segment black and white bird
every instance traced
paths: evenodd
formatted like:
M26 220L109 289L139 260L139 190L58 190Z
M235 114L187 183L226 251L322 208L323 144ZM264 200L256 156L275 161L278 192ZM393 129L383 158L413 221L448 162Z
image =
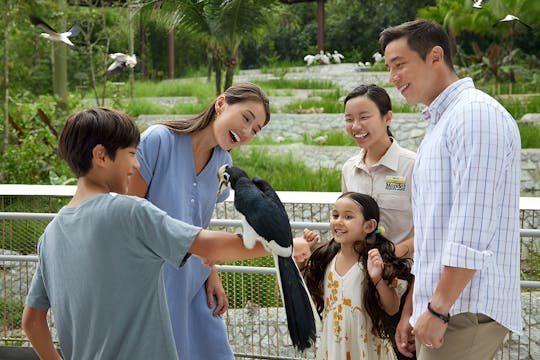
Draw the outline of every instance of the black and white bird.
M248 248L253 248L256 241L261 241L273 255L277 272L277 277L286 313L289 332L293 345L301 352L315 343L317 329L320 325L320 320L308 290L293 257L293 239L289 219L284 206L276 193L269 183L257 176L250 180L248 176L241 168L224 165L219 169L218 174L220 181L220 192L230 185L234 192L234 206L242 216L244 245Z
M482 4L487 2L490 0L472 0L473 2L473 8L480 9L482 8Z
M75 47L75 46L68 37L73 37L78 35L81 30L79 26L75 25L72 28L65 32L59 33L41 19L39 17L31 15L30 18L31 23L45 31L45 32L40 34L40 36L52 41L61 42L66 44L71 47Z
M110 65L105 73L106 77L123 71L128 68L134 68L137 64L137 59L135 54L131 55L120 53L114 53L109 55L110 58L114 59L114 62Z
M509 23L518 22L530 29L532 27L522 21L516 16L509 14L503 18L498 21L493 25L494 27L500 24L505 23Z

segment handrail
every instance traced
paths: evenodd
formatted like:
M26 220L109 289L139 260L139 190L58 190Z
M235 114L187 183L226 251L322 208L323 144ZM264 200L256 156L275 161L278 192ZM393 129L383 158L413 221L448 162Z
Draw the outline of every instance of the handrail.
M39 185L17 184L0 184L0 196L47 196L70 197L74 195L76 187L75 185ZM340 192L317 192L295 191L276 191L282 202L287 203L320 204L333 204L341 194ZM540 210L540 197L520 197L520 210ZM232 202L234 198L234 192L232 189L226 201Z

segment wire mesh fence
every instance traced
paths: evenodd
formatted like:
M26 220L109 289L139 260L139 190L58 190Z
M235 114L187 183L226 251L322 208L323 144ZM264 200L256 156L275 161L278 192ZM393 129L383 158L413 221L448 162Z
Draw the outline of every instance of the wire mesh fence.
M315 349L309 349L303 353L297 352L292 346L287 332L286 319L273 269L274 265L271 257L225 264L218 269L229 301L229 309L223 317L226 324L230 342L237 359L315 359ZM3 194L0 185L0 346L30 346L21 328L21 319L24 302L36 265L36 244L45 227L55 214L69 199L69 192L60 195L35 193L23 195ZM497 354L497 359L540 359L539 331L540 313L540 230L522 230L521 254L522 292L522 316L525 321L524 334L520 337L513 333ZM331 207L339 193L280 193L292 223L294 235L301 236L302 228L307 227L319 231L323 241L329 239L328 225ZM231 201L217 205L211 228L240 233L238 215ZM540 221L540 199L536 199L534 207L521 210L521 229L538 229ZM54 320L51 314L49 321L54 330Z

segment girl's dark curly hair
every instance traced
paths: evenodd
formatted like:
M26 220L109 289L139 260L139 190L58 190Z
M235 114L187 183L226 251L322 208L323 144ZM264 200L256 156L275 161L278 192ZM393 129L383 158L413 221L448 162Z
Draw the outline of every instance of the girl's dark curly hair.
M358 254L358 259L362 262L366 280L361 283L363 298L363 305L373 323L372 333L382 338L388 338L394 343L393 329L387 329L384 324L389 316L382 308L378 292L369 277L367 270L368 251L373 248L378 248L384 263L383 279L389 283L398 278L411 282L412 276L410 271L411 265L411 260L396 257L393 243L380 234L373 231L363 240L359 240L353 245ZM305 281L315 303L318 312L321 317L324 308L324 283L326 270L331 261L340 250L340 245L332 238L329 242L315 250L310 257L304 270ZM345 192L339 198L347 198L358 204L365 220L375 219L379 224L379 208L376 202L370 195L354 192Z

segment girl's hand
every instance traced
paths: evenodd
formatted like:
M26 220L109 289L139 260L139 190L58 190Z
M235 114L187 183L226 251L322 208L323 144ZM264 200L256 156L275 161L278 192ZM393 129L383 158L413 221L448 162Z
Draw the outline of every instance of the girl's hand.
M382 277L384 267L384 263L378 249L372 249L368 251L368 256L367 267L368 273L374 283L378 282Z
M303 238L309 245L311 250L313 251L315 246L319 241L320 238L318 233L317 233L307 228L303 230Z

